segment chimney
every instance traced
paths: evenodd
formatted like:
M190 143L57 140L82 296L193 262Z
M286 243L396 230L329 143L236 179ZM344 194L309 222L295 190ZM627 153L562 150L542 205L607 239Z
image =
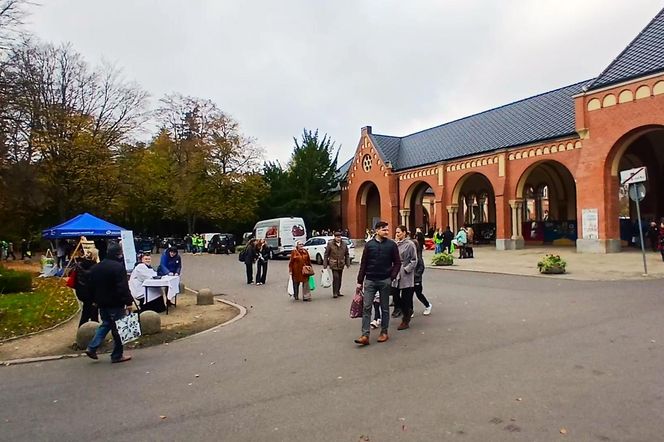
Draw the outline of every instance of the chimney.
M366 126L361 129L361 135L364 136L372 134L372 127L370 126Z

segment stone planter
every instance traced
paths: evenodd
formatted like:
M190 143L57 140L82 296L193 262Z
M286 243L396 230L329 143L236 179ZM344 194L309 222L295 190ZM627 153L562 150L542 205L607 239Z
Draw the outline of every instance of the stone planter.
M546 267L540 268L540 272L544 274L562 274L566 272L565 267L559 266L548 266L550 267Z
M437 266L451 266L454 264L452 263L446 262L442 262L434 265Z

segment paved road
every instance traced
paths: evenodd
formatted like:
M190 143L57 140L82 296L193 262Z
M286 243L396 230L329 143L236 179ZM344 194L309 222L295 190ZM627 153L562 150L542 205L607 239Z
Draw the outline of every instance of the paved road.
M351 341L359 335L360 321L348 319L349 296L337 300L317 289L313 303L294 303L285 296L286 261L271 262L267 287L245 286L242 265L232 256L185 256L185 282L196 288L208 286L248 308L248 316L228 327L160 347L136 351L132 362L118 365L83 358L0 368L0 439L16 441L53 440L93 440L358 441L365 435L371 442L400 440L529 441L660 441L664 432L663 328L664 302L660 281L599 283L496 275L428 269L425 274L425 291L435 305L431 317L422 317L420 304L410 330L400 332L391 326L391 341L377 345L375 332L370 347L358 348ZM345 293L351 294L358 265L346 272Z

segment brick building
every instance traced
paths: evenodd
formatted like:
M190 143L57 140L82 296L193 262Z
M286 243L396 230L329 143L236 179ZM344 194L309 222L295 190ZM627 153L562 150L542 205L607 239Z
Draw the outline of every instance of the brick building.
M531 243L575 244L579 252L615 252L632 242L636 217L634 203L630 201L619 181L619 171L641 166L647 166L646 198L641 202L641 214L647 220L664 217L664 13L663 9L612 63L597 77L402 137L375 134L370 126L362 128L356 154L340 168L345 177L340 193L341 224L349 228L353 237L359 237L379 219L387 220L391 225L404 224L410 228L421 227L428 231L449 225L455 232L461 225L473 224L479 241L495 242L497 249L515 249Z

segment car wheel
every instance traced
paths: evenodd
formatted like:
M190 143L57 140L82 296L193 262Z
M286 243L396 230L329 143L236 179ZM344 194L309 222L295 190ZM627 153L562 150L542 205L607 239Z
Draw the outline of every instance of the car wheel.
M323 259L320 254L317 254L316 257L316 263L320 265L324 264L323 263Z
M227 248L225 251L226 256L227 255L229 255L229 251Z

